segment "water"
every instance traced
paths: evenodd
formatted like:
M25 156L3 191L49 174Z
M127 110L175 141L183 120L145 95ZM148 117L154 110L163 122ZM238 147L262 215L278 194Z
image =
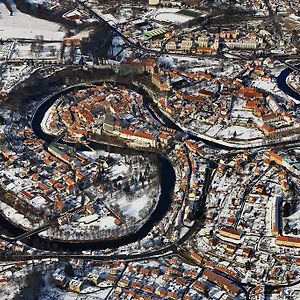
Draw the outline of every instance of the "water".
M71 242L52 241L41 237L37 235L30 237L25 243L38 249L59 251L60 250L74 252L91 249L92 250L111 248L115 248L124 245L138 241L145 237L153 227L156 224L162 219L167 212L170 206L175 182L175 172L170 162L164 157L158 154L151 153L155 158L155 160L158 164L161 189L161 192L157 206L146 223L135 233L113 240L109 240L86 242L71 243ZM40 125L44 115L48 109L56 99L60 97L62 93L58 93L40 105L34 115L32 122L32 128L37 136L49 143L55 139L55 137L45 134L42 130ZM1 216L1 224L9 236L17 236L24 232L18 228L11 224ZM123 149L115 147L110 147L110 151L130 155L144 155L149 156L149 153L142 151L137 151L129 149ZM106 145L95 143L92 144L94 150L106 148ZM84 146L80 145L76 145L79 150L86 150ZM77 88L73 87L67 90L70 91Z
M285 93L295 99L299 101L300 101L300 94L291 89L286 82L286 80L289 74L293 72L293 70L289 68L288 68L284 70L283 70L277 78L277 83L279 88ZM296 67L298 67L299 69L300 65Z

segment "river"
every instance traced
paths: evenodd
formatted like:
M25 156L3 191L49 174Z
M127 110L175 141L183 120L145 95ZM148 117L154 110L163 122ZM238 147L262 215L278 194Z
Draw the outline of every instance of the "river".
M35 235L26 240L25 243L38 249L48 250L65 251L80 251L89 249L93 250L97 250L109 248L115 248L143 239L150 231L165 215L170 207L175 181L175 172L169 160L162 156L162 155L151 153L151 155L155 156L155 160L159 167L159 173L161 189L161 193L156 208L151 215L145 224L136 232L118 239L75 243L70 242L54 241ZM50 97L39 106L36 111L32 120L32 128L37 137L49 143L55 139L55 137L48 135L42 131L40 124L45 113L54 102L58 98L64 93L77 89L79 87L73 87L61 92L60 92ZM10 223L1 216L1 224L4 231L10 236L17 236L23 233L24 231ZM149 156L148 152L128 149L124 149L109 146L111 152L129 155L144 155ZM102 144L94 143L92 145L95 150L101 149L102 150L108 146ZM84 145L75 145L78 150L87 150Z
M288 67L281 72L277 78L277 82L279 89L280 89L285 93L293 98L298 101L300 101L300 94L296 92L288 86L286 80L289 74L290 74L294 71ZM299 68L300 68L300 65L295 66ZM297 104L298 106L300 105L298 104Z
M148 234L155 224L161 220L167 212L170 207L175 180L175 172L170 162L161 155L155 154L160 167L160 174L161 194L156 208L144 226L135 233L115 240L107 240L92 242L77 243L54 241L42 238L37 235L33 236L26 241L27 245L37 247L35 248L46 250L80 251L89 249L94 250L98 250L108 248L116 248L142 239ZM37 136L48 143L54 140L55 136L50 136L43 132L40 125L44 115L53 102L62 95L73 90L78 89L78 86L74 86L56 94L44 101L37 109L32 120L32 128ZM172 128L180 132L183 132L175 123L164 115L160 111L153 102L150 96L143 90L133 85L128 85L128 87L133 89L143 95L145 105L152 114L154 118L163 120L165 126ZM281 72L277 79L278 86L283 92L300 101L300 95L291 89L286 82L286 78L293 71L288 68ZM11 224L2 217L1 225L7 233L12 236L20 235L23 231L19 228ZM133 150L114 147L110 147L110 151L130 155L147 155L147 152L140 152ZM108 146L102 144L92 143L95 150L100 149L104 149ZM204 141L195 136L189 135L190 138L199 141ZM75 145L80 150L86 150L83 145ZM221 147L213 143L209 143L215 147Z

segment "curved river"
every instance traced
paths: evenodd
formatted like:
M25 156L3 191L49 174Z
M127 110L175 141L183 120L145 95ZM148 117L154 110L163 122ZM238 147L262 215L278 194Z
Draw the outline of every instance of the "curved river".
M52 241L48 239L44 239L37 235L30 237L26 242L27 245L35 247L39 249L72 251L93 250L109 248L116 248L142 239L148 234L155 224L159 222L164 216L170 207L175 180L175 172L170 162L161 155L155 154L159 164L161 192L157 206L147 222L136 232L127 236L113 240L109 240L73 243L72 242ZM39 106L36 111L32 120L32 128L37 136L48 143L54 140L55 137L45 134L42 130L40 125L44 115L48 109L57 98L66 93L76 89L85 87L88 85L81 85L80 87L76 86L68 88L50 97ZM156 108L151 98L146 91L134 85L127 84L128 87L143 95L145 102L145 106L147 106L153 117L157 119L157 115L164 121L165 125L179 131L183 131L171 120L170 120ZM293 69L287 68L281 72L277 79L278 86L282 91L295 99L300 101L300 94L291 89L286 83L286 79ZM17 236L25 232L23 230L15 226L1 216L1 227L12 236ZM124 149L110 146L110 151L131 155L139 154L142 155L149 155L149 153L140 151ZM212 146L219 148L223 148L216 144L212 143L208 143L197 137L189 134L189 138L199 141L202 141ZM96 143L92 143L93 149L105 149L106 145ZM83 145L76 145L79 150L86 150Z
M294 71L290 68L286 68L281 72L277 78L277 82L279 89L280 89L285 93L295 99L299 101L300 101L300 94L295 91L291 88L289 86L286 81L287 77ZM295 66L299 68L300 68L300 65Z
M36 234L25 241L25 244L43 250L68 251L75 252L85 250L97 250L109 248L114 248L138 241L145 237L150 231L166 214L171 204L173 191L175 183L175 172L170 161L161 155L157 154L151 153L154 157L158 164L161 189L161 193L157 205L155 209L145 224L138 230L134 233L121 237L121 238L87 242L67 242L47 239L43 238ZM32 128L37 137L49 143L55 139L55 137L44 133L41 128L41 122L46 112L54 102L57 99L63 94L82 87L75 86L58 93L50 97L37 108L32 120ZM18 227L13 225L3 217L1 217L1 224L11 236L17 236L25 232ZM149 156L149 152L127 149L123 149L113 146L109 146L111 152L119 153L129 155L142 155ZM95 150L99 149L103 150L108 146L96 143L90 143ZM82 145L76 145L77 150L88 150Z

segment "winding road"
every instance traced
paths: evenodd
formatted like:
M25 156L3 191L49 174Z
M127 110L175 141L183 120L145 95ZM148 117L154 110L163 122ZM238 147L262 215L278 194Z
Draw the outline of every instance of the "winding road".
M189 230L178 240L158 250L148 251L141 253L129 253L109 255L97 254L84 254L77 251L66 251L60 254L56 251L40 250L35 251L31 254L14 254L5 252L0 255L0 261L19 261L50 258L67 259L73 258L103 261L113 261L118 260L129 261L133 261L149 259L153 259L173 254L178 255L191 264L202 267L205 267L194 260L182 250L181 246L200 229L203 221L202 218L205 207L206 198L210 187L216 166L216 162L211 162L208 167L205 174L205 180L200 199L201 204L198 209L196 220ZM89 85L84 84L69 87L49 97L37 108L32 121L33 128L37 136L48 142L52 141L55 137L47 136L40 128L41 119L51 103L60 96L64 94L80 87L86 87ZM110 28L114 32L123 38L127 43L143 52L157 54L157 51L151 50L136 44L121 32L104 20L99 14L92 10L84 3L79 2L99 20L106 23ZM292 69L288 68L282 72L278 78L278 85L284 92L300 101L300 95L291 90L286 83L286 78ZM174 170L170 171L170 165L162 177L165 182L167 177L169 177L169 182L167 182L166 193L161 196L159 205L157 206L159 211L162 208L160 204L164 201L174 186L175 177ZM9 239L10 242L15 242L16 240L25 239L31 236L35 236L40 232L49 228L51 223L35 230L20 235L14 239ZM142 234L138 234L133 237L135 241L146 235L152 227L155 222L162 218L168 207L166 207L166 210L159 214L159 218L153 218L146 229ZM178 126L164 115L159 114L159 118L156 117L155 112L151 107L149 109L157 120L166 119L168 120L166 127L172 123L178 131ZM248 290L239 282L233 278L229 278L242 288L248 299L249 291L254 287L250 285ZM251 189L263 175L262 173L247 189L244 194L244 198L247 196ZM271 289L279 287L291 286L299 282L288 285L267 285ZM200 139L190 134L189 138L196 140ZM262 145L256 148L268 147L271 145ZM205 138L200 138L205 143L209 143ZM125 244L133 241L132 239L127 239ZM89 246L78 250L94 248ZM109 243L105 242L106 247L110 247ZM98 249L99 244L95 244L95 249ZM221 274L225 277L229 277L228 274ZM293 143L289 142L286 144L289 146ZM246 149L245 145L241 150ZM218 147L223 147L219 143ZM111 246L116 246L117 242ZM276 145L283 144L278 142ZM168 204L170 206L170 198Z

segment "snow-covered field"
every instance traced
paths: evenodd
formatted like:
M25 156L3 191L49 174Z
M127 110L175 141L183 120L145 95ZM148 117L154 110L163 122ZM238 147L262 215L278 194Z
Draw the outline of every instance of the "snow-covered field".
M44 40L62 40L65 35L64 31L60 29L61 27L60 25L53 22L48 21L32 17L17 10L13 12L13 16L10 16L10 13L4 4L0 2L0 38L4 39L15 38L23 38L34 39L38 35L42 35L44 38Z
M167 22L171 23L180 24L187 22L193 19L193 17L191 17L187 16L172 12L164 12L157 14L155 17L156 20L159 21Z
M268 81L256 80L252 82L253 86L277 95L282 98L286 98L291 100L297 104L299 104L299 101L294 98L291 97L279 89L277 83L274 81Z
M60 55L61 45L61 43L43 43L42 48L42 50L35 53L32 51L31 46L33 44L27 43L17 43L15 50L12 54L11 58L14 59L20 58L23 59L31 59L34 57L41 59L42 58L54 58L59 59Z
M218 136L226 138L231 138L235 136L236 139L249 139L254 138L263 137L263 134L258 129L254 128L248 128L240 126L230 126L223 130L218 134Z

